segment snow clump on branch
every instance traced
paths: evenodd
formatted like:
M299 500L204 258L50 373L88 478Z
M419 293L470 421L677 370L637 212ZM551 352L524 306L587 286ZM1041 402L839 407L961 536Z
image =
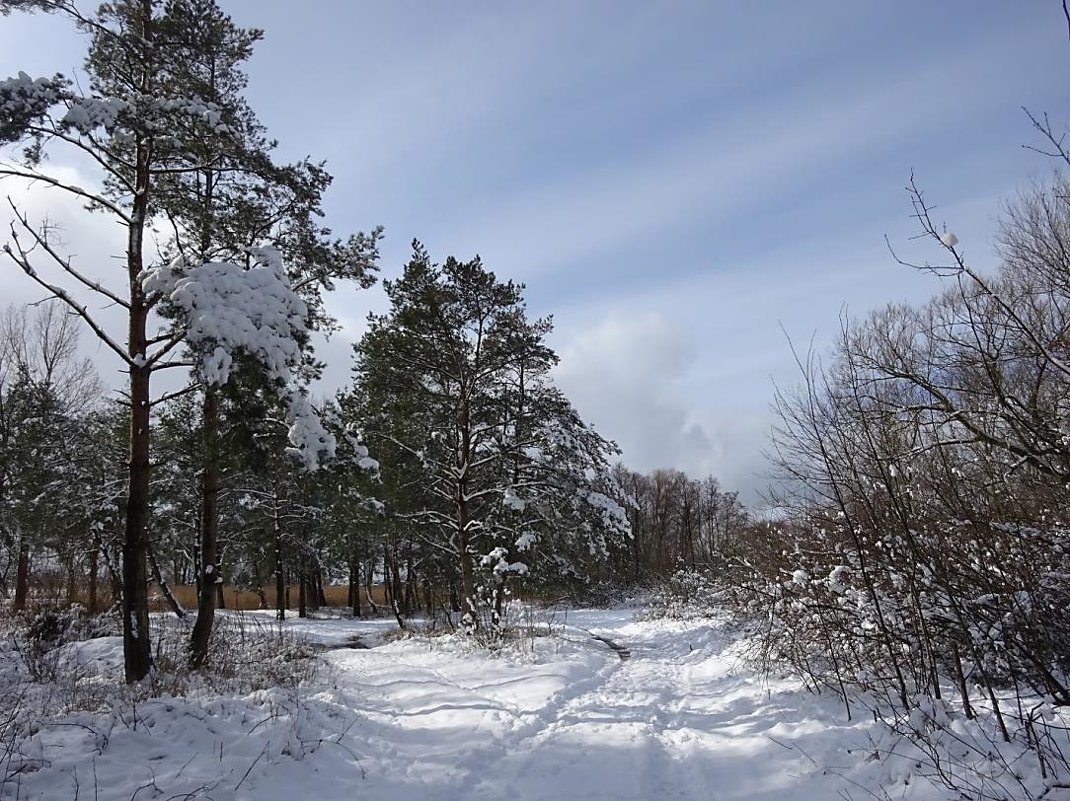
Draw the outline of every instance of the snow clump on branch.
M242 352L260 364L266 378L282 388L280 393L287 402L289 453L310 470L316 469L323 460L333 458L336 448L335 438L326 429L305 393L297 386L295 368L301 363L301 342L307 335L308 307L292 287L284 269L280 253L270 246L250 249L255 263L249 268L226 262L209 262L192 267L183 256L149 273L143 284L144 291L166 297L185 329L185 339L194 355L198 375L208 386L222 386L229 380L235 353Z

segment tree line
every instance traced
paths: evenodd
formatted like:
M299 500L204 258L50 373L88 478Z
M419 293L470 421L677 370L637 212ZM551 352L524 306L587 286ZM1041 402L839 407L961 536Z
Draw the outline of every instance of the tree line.
M189 391L154 405L147 571L154 605L188 617L176 588L193 584L223 607L223 586L252 593L281 619L294 607L300 617L326 603L324 587L343 585L352 615L394 613L403 626L410 615L455 615L457 625L493 624L509 591L540 599L612 596L632 587L651 586L681 567L707 564L717 552L745 537L751 521L735 493L722 490L715 477L695 480L675 469L639 474L614 461L614 446L589 429L523 350L504 349L487 385L463 398L417 374L397 342L381 350L385 331L397 336L395 314L381 317L354 347L354 382L318 406L319 417L336 442L333 457L311 472L291 453L278 397L237 383L218 390L213 421L206 421L203 398ZM0 317L0 588L16 611L34 604L80 604L97 613L122 596L122 527L128 440L123 403L109 399L91 364L78 354L78 322L54 300L33 308L10 307ZM204 574L204 461L209 446L216 455L214 570ZM416 339L430 367L449 372L469 362L422 334ZM511 338L521 317L510 313L506 329L486 328L492 353L495 337ZM458 498L470 538L465 552L456 548ZM509 309L521 301L518 287L505 284ZM416 269L435 271L419 249ZM432 309L408 304L403 311L423 315ZM538 344L546 365L556 359L551 350ZM475 261L464 267L494 281ZM464 331L445 327L459 346ZM464 399L468 417L456 415Z

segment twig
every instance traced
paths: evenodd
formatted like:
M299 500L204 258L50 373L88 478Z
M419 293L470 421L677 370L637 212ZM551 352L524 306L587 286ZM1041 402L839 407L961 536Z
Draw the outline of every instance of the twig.
M266 753L270 744L270 741L264 743L263 749L253 761L234 788L235 793L250 774L252 770L255 766Z

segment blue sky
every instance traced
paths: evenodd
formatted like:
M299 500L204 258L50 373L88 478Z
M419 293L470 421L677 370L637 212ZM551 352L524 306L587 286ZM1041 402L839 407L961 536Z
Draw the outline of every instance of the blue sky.
M326 200L329 220L339 233L385 224L384 276L397 275L415 236L437 257L478 255L501 276L526 282L532 313L555 315L553 343L563 358L557 379L588 420L623 445L625 462L642 470L671 465L699 475L711 472L753 501L764 482L762 455L774 382L787 387L796 381L786 332L804 347L813 338L819 347L835 335L842 310L856 316L890 301L924 299L937 283L893 263L883 236L908 253L917 253L904 187L913 171L975 263L992 264L991 244L1001 200L1052 165L1021 146L1036 142L1021 106L1070 121L1070 43L1058 1L951 0L770 2L397 2L221 0L239 24L262 27L266 34L251 63L249 99L286 157L324 157L337 179ZM57 21L15 15L0 21L0 73L49 73L77 66L84 46ZM347 380L348 340L359 335L366 312L385 305L381 291L339 293L330 304L347 331L320 351L331 362L330 385ZM4 275L2 285L14 299L29 291L18 276ZM69 240L107 236L72 220Z

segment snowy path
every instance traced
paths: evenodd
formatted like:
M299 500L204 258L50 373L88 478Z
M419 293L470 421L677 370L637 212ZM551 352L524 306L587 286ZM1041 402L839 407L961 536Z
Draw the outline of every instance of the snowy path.
M837 797L827 774L816 766L827 758L846 766L852 756L837 752L843 741L826 722L818 724L798 706L809 698L793 689L764 688L740 665L729 640L715 624L633 624L630 611L570 613L565 641L556 643L559 653L540 653L533 665L430 651L414 654L405 643L367 651L338 651L328 655L336 670L338 690L373 720L366 745L374 767L365 778L373 797L453 800L509 798L524 801L575 799L764 799ZM584 629L628 647L632 657L623 661L607 647L592 640ZM794 745L805 737L805 754Z
M891 768L866 758L872 728L865 723L846 724L834 698L811 696L790 679L767 684L740 663L738 641L717 622L634 621L631 610L570 612L555 636L529 639L527 651L490 656L459 637L401 639L364 650L344 647L355 635L370 644L393 628L389 621L318 620L285 622L286 627L324 645L324 673L307 686L224 697L203 693L187 698L155 698L133 706L118 704L113 714L81 713L44 724L19 750L22 767L0 786L0 799L63 801L146 801L291 801L305 797L328 801L610 801L692 799L696 801L814 801L867 798L887 787L892 798L927 801L946 797L922 782L890 783ZM122 669L118 638L85 642L79 650L86 663L106 667L115 683ZM629 650L626 660L597 636Z

